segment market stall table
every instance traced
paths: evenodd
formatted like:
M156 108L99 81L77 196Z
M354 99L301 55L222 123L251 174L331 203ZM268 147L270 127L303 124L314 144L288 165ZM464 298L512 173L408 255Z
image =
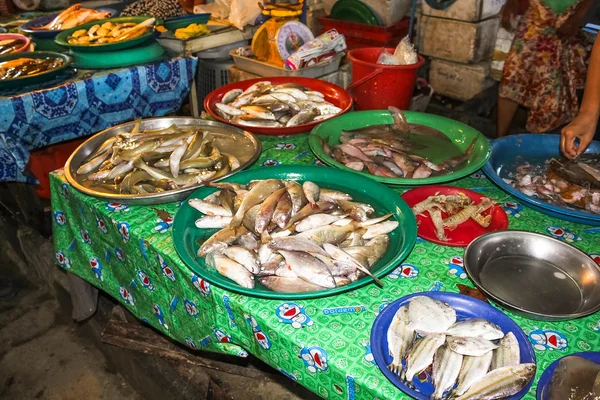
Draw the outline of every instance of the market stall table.
M29 158L29 151L46 146L80 137L88 136L112 126L137 118L166 115L179 109L192 84L196 71L197 59L193 57L177 57L143 65L109 70L82 70L72 71L43 86L35 86L8 91L0 91L0 163L0 181L30 181L23 173Z
M98 200L78 193L67 184L61 172L51 176L56 258L61 267L81 277L118 300L136 316L170 337L192 348L245 356L249 352L323 397L334 399L403 399L408 397L391 384L375 365L370 349L369 339L374 318L389 302L408 294L424 291L458 291L457 284L473 286L462 267L463 249L441 246L419 239L408 258L383 280L383 289L373 284L338 296L311 300L289 301L257 299L227 292L202 280L187 268L174 249L171 233L172 218L181 204L173 203L151 206L130 206ZM524 331L535 348L538 368L535 382L525 399L534 399L537 380L550 363L566 354L600 349L599 314L568 322L549 322L529 320L504 310ZM481 192L502 204L509 215L510 228L534 231L552 235L588 252L600 252L600 229L555 219L516 203L514 198L499 190L482 173L478 172L453 184ZM264 152L253 168L274 167L280 164L311 164L318 163L308 148L307 134L293 137L261 137Z

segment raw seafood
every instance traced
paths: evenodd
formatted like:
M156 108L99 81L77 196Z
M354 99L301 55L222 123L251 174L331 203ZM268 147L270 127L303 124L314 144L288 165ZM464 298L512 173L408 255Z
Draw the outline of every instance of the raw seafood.
M438 349L434 358L432 374L433 382L435 390L432 396L435 399L442 399L445 392L453 387L458 377L462 364L463 356L453 351L446 345L444 345Z
M359 171L366 171L373 175L391 178L425 178L450 173L457 169L469 159L475 146L477 138L473 140L464 152L460 151L456 146L447 136L433 128L415 124L408 124L402 112L391 106L389 110L396 123L389 125L375 125L348 131L342 131L338 144L331 149L323 142L325 152L341 163L352 169ZM426 152L433 150L440 152L451 155L436 165L425 156Z
M432 364L435 353L444 343L446 335L438 333L432 333L418 340L407 355L405 380L410 383L415 375Z
M156 18L149 18L138 24L130 22L120 23L114 23L110 21L94 25L88 29L82 29L74 31L68 38L68 43L75 45L96 45L120 42L138 37L142 35L152 28Z
M387 332L387 341L389 354L393 358L392 362L387 368L398 375L402 370L402 360L413 342L415 337L414 331L408 328L408 306L403 306L399 308L394 317Z
M282 84L273 86L268 80L254 84L244 91L233 89L224 95L220 103L216 103L214 111L219 117L240 125L255 127L288 127L306 124L316 120L321 120L332 117L341 112L341 109L326 101L321 93L313 91L303 86L292 84Z
M481 356L497 348L497 346L490 341L477 337L463 337L447 336L447 342L448 346L454 351L460 354L468 356Z
M110 12L104 12L86 8L82 8L80 4L75 4L64 10L49 23L43 26L37 26L30 28L34 30L62 30L69 29L88 22L105 19L110 17Z
M498 326L482 318L470 318L472 319L467 319L457 322L445 332L448 335L466 337L477 337L488 340L495 340L503 338L504 334ZM514 339L514 334L510 333L512 336Z
M578 356L567 356L560 360L552 376L548 400L593 400L599 398L600 394L600 365Z
M8 39L4 40L0 40L0 55L8 54L13 52L19 49L25 45L25 42L21 40L17 39Z
M518 342L515 336L512 332L508 332L498 343L498 348L494 350L494 353L491 365L491 370L507 366L513 366L519 364L520 360L520 350Z
M23 58L2 62L0 64L0 80L12 79L39 74L54 69L61 67L64 63L63 58L55 58L50 57L43 59Z
M139 120L130 132L125 132L108 139L87 157L77 171L83 182L91 186L106 184L115 185L115 191L125 194L147 194L194 186L223 175L235 169L234 164L239 168L239 162L234 156L220 151L214 144L217 133L173 125L164 129L139 131ZM196 201L192 204L209 216L233 217L222 206L216 207L213 203ZM215 224L217 219L213 218L199 223Z
M377 278L371 275L370 269L385 253L389 244L388 234L398 227L398 221L385 221L391 214L373 218L366 218L375 212L370 205L351 201L352 197L345 193L322 188L310 181L302 183L274 179L251 181L246 185L238 185L227 182L207 184L222 189L202 199L190 199L187 204L204 214L196 222L196 226L222 228L203 243L198 250L198 257L207 257L213 254L220 255L207 260L207 265L223 271L228 275L222 274L248 288L248 275L239 273L233 274L230 270L236 270L229 261L233 261L247 269L253 280L257 278L261 285L278 292L300 292L325 289L345 285L369 274L377 283L382 284ZM220 262L224 262L229 268L217 268ZM321 192L326 200L320 199ZM363 238L370 232L369 239Z
M535 374L536 368L536 364L520 364L516 366L503 367L490 372L473 384L465 394L455 398L455 400L492 400L510 396L519 392L525 387Z
M447 304L427 296L417 296L410 300L408 311L409 325L410 329L420 332L431 333L443 333L456 322L456 313L454 309Z

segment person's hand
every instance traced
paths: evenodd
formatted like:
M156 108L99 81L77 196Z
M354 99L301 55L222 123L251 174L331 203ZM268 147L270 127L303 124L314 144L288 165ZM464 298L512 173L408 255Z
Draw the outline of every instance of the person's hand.
M598 120L598 116L587 113L580 113L578 117L561 130L561 150L567 158L573 158L583 153L593 139L595 133ZM574 143L576 139L579 139L579 144Z
M556 33L558 37L561 41L565 41L575 36L579 30L580 29L579 25L573 23L568 20L566 22L557 29Z
M507 1L502 10L502 15L501 24L503 28L510 32L514 30L512 23L512 21L516 19L519 14L519 5L517 0L507 0Z

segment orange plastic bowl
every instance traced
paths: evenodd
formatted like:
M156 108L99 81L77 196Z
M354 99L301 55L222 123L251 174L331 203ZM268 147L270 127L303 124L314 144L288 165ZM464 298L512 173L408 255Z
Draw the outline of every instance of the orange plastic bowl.
M346 90L334 84L321 80L310 78L288 77L265 77L263 78L246 80L226 85L219 88L211 92L204 100L204 108L211 116L220 121L240 128L253 133L263 135L271 135L275 136L300 134L309 132L317 125L324 121L318 121L291 127L270 128L256 127L251 127L233 123L223 119L215 113L215 104L220 102L224 95L229 91L233 89L240 89L245 90L255 83L263 81L269 81L273 86L286 83L295 83L306 87L312 90L321 92L324 96L325 100L342 109L338 116L350 110L353 104L352 98Z
M23 46L17 49L10 53L15 53L27 51L29 49L30 43L30 39L27 37L23 35L19 34L13 34L7 33L5 34L0 34L0 41L7 40L19 40L24 42Z

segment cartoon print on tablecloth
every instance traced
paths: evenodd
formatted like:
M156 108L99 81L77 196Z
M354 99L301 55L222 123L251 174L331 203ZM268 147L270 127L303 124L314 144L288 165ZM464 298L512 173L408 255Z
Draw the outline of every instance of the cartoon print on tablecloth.
M417 237L415 243L421 243L426 242L426 240L418 236Z
M92 245L92 241L91 236L90 236L88 231L84 229L80 229L79 231L83 243L85 243L91 246Z
M535 349L539 351L551 350L563 350L567 348L568 342L565 336L561 333L557 331L553 330L543 330L539 328L535 327L535 329L530 332L528 336L530 341Z
M98 257L94 256L89 259L89 263L90 267L95 275L96 279L103 281L104 279L102 273L102 265Z
M434 282L429 290L430 291L434 292L438 291L442 291L442 289L444 285L442 282L437 281L435 282Z
M143 238L139 238L139 243L141 252L145 263L147 267L148 265L147 246L148 241L147 243Z
M293 374L289 373L284 370L280 368L279 367L279 372L288 378L293 380L296 381L297 381L297 377Z
M71 262L70 258L65 255L62 251L57 251L55 254L56 259L59 266L66 269L70 269L71 267Z
M212 340L210 336L206 336L201 339L200 340L199 345L202 347L206 347L211 341Z
M117 229L123 241L123 243L127 243L130 239L130 227L129 223L125 222L119 222L117 225Z
M125 262L126 258L125 254L123 250L119 248L115 248L114 251L114 253L119 261L121 262Z
M356 400L356 393L355 382L353 377L349 375L346 375L347 392L348 396L348 400Z
M454 256L448 261L449 274L453 275L462 279L466 279L467 277L466 270L465 272L463 258L460 256Z
M241 358L247 358L249 356L248 352L244 349L240 349L236 355Z
M186 311L188 315L193 316L191 317L196 318L198 314L198 310L196 304L193 302L187 299L184 299L184 306Z
M259 326L253 316L244 313L244 317L252 329L253 334L256 340L263 349L268 350L272 347L269 339Z
M110 250L108 248L106 249L105 250L105 261L108 262L109 262L111 258L111 254L112 254Z
M174 272L164 259L159 253L155 253L161 269L163 273L167 278L173 282L177 281L176 280L176 276Z
M549 226L546 230L549 234L558 239L565 241L569 243L577 242L582 240L580 237L566 229L561 227L555 226Z
M391 300L385 300L385 302L379 305L381 306L378 307L378 311L376 312L375 313L376 316L380 314L384 308L388 306L390 304Z
M153 229L153 231L163 234L166 233L173 223L173 217L166 211L154 208L153 210L157 213L156 225Z
M63 183L61 186L61 194L64 198L68 200L70 196L69 188L69 184L67 183Z
M114 202L107 202L106 207L107 210L114 212L127 212L130 210L128 205L120 203Z
M596 253L591 253L593 254L589 254L590 257L599 265L600 265L600 254Z
M292 150L296 148L296 145L292 143L288 143L282 142L277 144L273 147L278 150Z
M121 286L119 291L120 293L121 298L125 301L125 303L131 306L135 306L135 302L134 298L132 294L126 287L122 286Z
M150 292L154 291L154 287L149 277L145 272L140 269L140 270L137 271L137 275L138 279L143 287L149 290Z
M209 282L206 281L201 278L200 278L195 274L193 274L192 279L192 283L195 288L199 291L201 295L206 296L210 295L210 286Z
M226 311L228 315L229 322L231 327L236 327L236 324L234 319L234 315L231 309L229 300L229 296L225 293L223 296L223 301Z
M231 336L224 331L213 326L213 333L215 337L219 343L232 343L232 339Z
M169 328L165 321L164 313L163 313L162 309L158 304L154 304L153 307L153 312L157 318L159 323L164 329L168 330Z
M73 238L70 244L69 243L68 251L73 252L77 246L77 239L78 238L74 237Z
M85 210L82 203L80 199L77 199L77 202L80 213L84 222L84 223L88 223L87 214L86 216Z
M63 211L58 210L54 212L54 221L55 221L57 225L62 226L66 224L67 220L66 215Z
M483 173L479 172L476 172L470 175L470 177L474 179L487 179L487 178Z
M306 347L303 343L299 354L299 358L301 358L304 363L307 370L312 373L321 372L325 372L328 368L328 357L326 351L322 348L318 346L314 346Z
M388 276L391 279L396 279L400 278L405 279L407 278L412 279L417 278L419 271L418 267L412 264L404 263L399 266L392 271Z
M171 301L169 307L171 312L174 312L178 304L179 300L180 299L176 296L174 296Z
M313 325L314 321L306 315L305 310L302 306L292 302L286 302L288 303L283 303L279 306L277 308L275 312L280 322L287 324L291 324L292 327L296 329L302 328Z
M197 348L192 338L186 337L184 340L189 348L196 350Z
M514 202L505 202L503 208L506 213L511 216L513 216L516 218L520 218L522 214L520 214L523 209L523 207L520 203Z
M95 213L94 212L94 216L96 221L97 226L100 231L101 232L105 234L108 232L107 226L103 220Z
M365 353L364 360L368 363L370 363L376 365L369 340L364 340L364 338L361 342L362 346L365 347Z
M262 165L267 167L271 167L279 165L281 163L277 160L273 159L268 159L264 161Z

